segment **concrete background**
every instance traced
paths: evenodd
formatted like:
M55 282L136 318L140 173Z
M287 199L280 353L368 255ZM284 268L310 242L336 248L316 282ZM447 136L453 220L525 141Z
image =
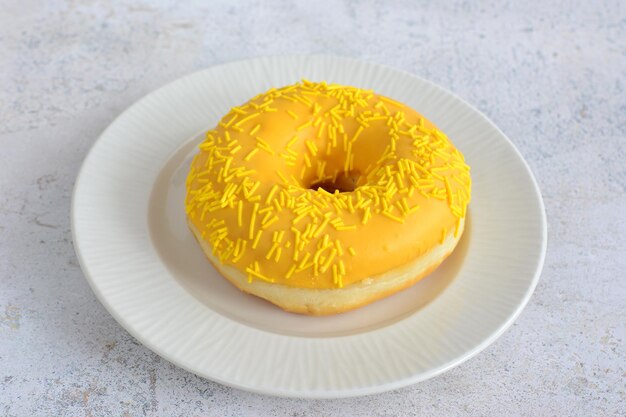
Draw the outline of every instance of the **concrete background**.
M414 415L601 416L626 415L626 254L626 3L621 1L537 2L386 2L376 1L306 2L54 1L10 0L0 3L0 416L290 416L335 415L375 416ZM545 267L539 286L522 316L502 338L472 360L432 380L386 394L336 401L279 399L238 391L197 377L162 360L132 339L96 301L81 273L72 247L69 217L71 191L80 163L101 131L131 103L170 80L211 65L249 57L288 53L324 53L356 57L394 66L428 78L460 95L489 116L517 145L535 173L545 198L549 225L549 243Z

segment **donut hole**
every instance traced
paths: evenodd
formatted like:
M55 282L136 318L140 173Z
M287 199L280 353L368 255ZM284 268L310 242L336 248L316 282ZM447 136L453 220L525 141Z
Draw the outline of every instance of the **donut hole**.
M339 193L352 192L357 188L357 184L360 177L360 173L355 171L351 172L341 172L333 179L327 179L314 182L307 187L312 190L317 190L321 188L329 193L333 194L338 191Z

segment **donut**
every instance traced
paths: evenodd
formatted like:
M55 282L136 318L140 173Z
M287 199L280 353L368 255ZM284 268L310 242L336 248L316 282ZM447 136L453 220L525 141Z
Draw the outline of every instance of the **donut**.
M435 269L453 251L463 232L471 188L470 170L461 153L436 126L410 107L372 91L348 86L303 80L293 85L271 89L230 110L206 136L191 164L186 183L185 209L189 226L208 259L225 278L241 290L267 300L290 312L314 315L328 315L355 309L411 286Z

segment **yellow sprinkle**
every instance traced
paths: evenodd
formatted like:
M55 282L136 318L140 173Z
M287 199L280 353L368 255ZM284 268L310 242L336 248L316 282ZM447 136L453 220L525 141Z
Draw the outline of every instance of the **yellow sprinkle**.
M448 154L439 149L435 149L433 152L433 155L437 156L446 161L450 159L450 154ZM441 167L445 170L448 170L444 167Z
M278 189L278 185L274 184L269 193L268 194L268 195L265 202L268 204L270 203L275 193Z
M266 255L265 259L269 260L274 252L278 247L279 246L278 243L274 242L272 246Z
M325 272L330 266L330 265L336 256L337 254L337 250L333 248L330 253L330 254L322 266L321 271L321 272Z
M285 152L281 152L280 154L279 152L279 156L287 162L285 163L292 161L290 160L295 159L289 153Z
M233 155L236 153L242 148L241 145L237 145L237 146L230 150L230 154Z
M244 115L247 113L242 109L238 107L234 107L230 109L232 111L239 114Z
M280 171L276 171L277 174L280 178L285 184L289 184L289 182L282 172Z
M223 173L222 175L225 176L227 175L229 169L232 162L233 157L228 157L230 158L227 158L224 166Z
M308 121L301 125L295 130L300 131L312 125L312 120L308 120Z
M259 203L254 203L250 222L249 233L249 239L252 239L254 236L255 225L257 212L259 207Z
M318 161L317 172L317 174L320 180L322 180L325 169L326 161Z
M273 102L273 98L271 98L268 100L269 97L267 97L263 100L267 100L264 103L258 106L259 109L263 109L269 106Z
M244 194L247 194L246 196L247 197L253 195L256 190L260 185L260 181L256 181L248 190L247 193L246 193L244 189Z
M339 271L341 275L345 275L346 274L345 265L343 261L344 260L339 260Z
M224 126L227 128L230 127L230 126L235 120L238 116L236 113Z
M319 248L316 252L313 259L313 263L318 267L319 267L319 263L321 256L321 255L328 247L326 246L322 246L324 247Z
M413 167L422 174L424 175L424 178L428 178L431 176L431 172L430 172L424 168L424 167L419 164L412 164L412 168Z
M261 140L258 139L261 139L257 137L258 142L256 145L257 148L265 151L272 155L274 155L274 152L269 145L265 142Z
M349 171L350 162L352 150L352 142L349 142L346 147L346 157L344 165L344 171Z
M262 225L264 225L269 219L273 214L271 210L267 212L261 222Z
M262 125L258 124L252 129L251 130L249 134L252 136L256 134L260 128L261 126Z
M363 219L362 220L362 224L364 224L365 225L369 220L371 218L370 207L366 207L364 211Z
M309 238L309 233L311 230L313 225L310 223L308 224L307 224L305 229L302 234L302 238L303 237L307 239Z
M264 230L259 229L254 239L252 246L253 249L256 249L259 242L259 240L263 231Z
M350 213L354 213L355 211L355 209L353 205L352 196L348 196L347 201L347 203L348 209Z
M294 119L296 120L298 119L298 115L292 111L290 110L285 111Z
M406 210L404 206L400 200L399 200L395 202L395 207L397 207L401 213L406 214L407 211Z
M333 194L329 193L328 191L321 187L318 187L316 191L321 194L327 196L331 196L331 198Z
M420 207L421 206L417 205L416 206L409 208L408 213L411 214L417 211L417 209L418 211Z
M378 102L375 106L375 108L382 109L386 116L389 116L390 113L388 109L384 104L382 101L380 102Z
M452 193L451 189L450 184L447 177L444 177L444 181L446 192L446 196L447 202L449 206L452 206Z
M303 96L293 96L297 99L301 101L309 106L311 106L312 105L312 101L309 99Z
M298 269L302 269L306 263L309 258L311 254L308 252L306 252L303 258L298 266Z
M316 145L310 140L306 140L305 143L312 156L316 156L318 150Z
M332 220L329 223L335 227L340 226L344 223L343 222L340 218L336 218Z
M246 271L248 274L267 282L273 283L276 280L267 277L263 275L259 272L252 270L254 269L248 268L247 267Z
M238 226L241 227L242 227L242 220L243 202L244 201L240 200L238 202Z
M251 119L260 115L260 113L254 113L250 115L246 117L245 117L239 121L235 124L236 127L240 127L241 125L247 121L251 120Z
M389 209L388 203L388 199L387 198L383 198L379 200L381 202L383 207L383 211L388 211Z
M363 126L359 126L359 127L353 137L351 141L351 142L355 142L358 138L361 133L363 132L364 128Z
M320 236L321 234L321 233L328 224L330 220L327 216L317 229L313 236L313 238L316 238ZM325 235L324 239L328 239L328 235Z
M240 246L241 248L242 239L238 238L235 245L233 255L235 255L235 256L239 254Z
M353 256L357 255L356 254L356 252L354 248L353 247L349 247L348 250L349 253Z
M265 223L262 227L263 229L267 229L268 227L280 219L276 216L274 216L274 217Z
M256 172L254 169L251 169L247 170L241 171L236 174L237 177L241 177L248 176Z
M309 168L311 168L312 165L310 160L307 154L302 155L304 156L305 166Z
M438 188L434 188L431 193L432 196L438 199L443 200L447 200L447 197L445 189Z
M261 137L257 136L255 138L257 142L264 146L265 147L270 148L270 145L264 140Z
M285 94L284 94L282 95L281 96L281 97L289 101L294 103L298 101L293 98Z
M410 209L409 204L406 200L406 197L402 197L401 204L402 202L402 208L403 208L405 213L410 213L411 211L411 207Z
M350 230L356 230L357 227L354 225L346 225L342 226L336 226L335 229L338 230L343 230L341 231Z
M343 256L344 252L343 253L343 248L340 241L339 240L335 240L335 248L337 249L337 253L339 256Z
M306 216L307 216L309 210L306 210L308 211L302 213L295 218L293 219L292 224L295 225Z
M444 228L441 233L440 244L443 244L445 241L447 233L446 229Z
M241 245L239 253L234 257L232 261L234 262L238 262L243 256L244 252L245 253L247 242L247 240L242 240L241 243Z
M403 219L392 214L388 211L382 211L382 214L390 219L400 223L404 223L404 219Z
M298 140L298 136L296 135L287 142L287 148L290 148Z
M258 148L254 148L244 157L244 161L250 161L251 158L258 152Z
M287 273L286 276L287 279L290 279L293 275L296 269L296 265L294 264L293 264Z
M318 139L321 138L323 132L326 125L326 122L321 122L321 125L320 123L319 128L317 133L317 137ZM318 120L320 120L319 118Z

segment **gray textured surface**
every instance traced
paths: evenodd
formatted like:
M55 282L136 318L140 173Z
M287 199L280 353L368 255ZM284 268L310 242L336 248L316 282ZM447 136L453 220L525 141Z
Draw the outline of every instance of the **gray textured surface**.
M626 2L539 2L533 6L519 2L450 2L446 4L358 2L319 3L316 7L284 2L251 2L234 6L224 2L181 6L182 2L45 2L9 0L0 4L0 416L275 415L286 416L333 415L383 416L400 415L626 415L626 340L626 138ZM357 57L401 68L430 79L464 97L488 115L515 142L533 169L544 195L549 223L549 243L544 273L534 296L518 321L502 338L469 362L427 382L382 395L336 401L315 401L271 398L235 390L199 378L168 363L134 341L96 301L80 271L72 248L69 219L71 190L82 159L101 131L133 101L170 80L210 65L248 57L284 53L327 53Z

